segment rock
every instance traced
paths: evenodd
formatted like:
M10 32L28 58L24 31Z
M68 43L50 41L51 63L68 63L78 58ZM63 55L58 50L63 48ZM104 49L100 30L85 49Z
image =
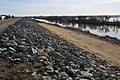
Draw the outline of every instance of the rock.
M62 66L61 69L63 71L67 71L67 70L66 66Z
M92 77L93 75L91 73L84 71L80 71L82 76L87 77Z
M45 53L44 49L41 49L39 52L40 56L46 56L47 58L48 54L46 53Z
M53 80L51 76L43 76L43 78L42 76L43 80Z
M16 63L21 62L23 61L19 58L14 58L16 59L11 59L11 61Z
M8 63L9 62L12 60L9 54L7 54L5 55L5 59Z
M15 74L17 76L21 74L23 72L19 70L13 70L12 73L15 77Z
M54 70L55 75L59 76L57 75L59 75L59 70Z
M1 52L0 55L0 57L5 59L5 54L6 56L7 52Z
M29 58L33 57L32 56L28 54L27 57Z
M25 46L23 45L18 45L17 47L16 45L16 50L19 52L25 52L26 50Z
M12 35L8 37L10 38L8 39L12 40L16 39L15 35Z
M31 60L34 61L38 61L39 57L39 55L35 54L32 56L31 55Z
M25 70L26 73L30 73L30 70L28 69Z
M48 76L50 75L46 72L44 72L43 76Z
M70 76L67 80L73 80Z
M99 65L100 68L105 70L106 69L105 66L101 65Z
M31 47L28 49L26 50L30 53L29 54L33 55L31 54L36 54L37 53L37 49L36 51L33 47Z
M76 77L77 75L73 68L68 66L66 66L67 70L66 71L67 74L72 77Z
M65 72L61 72L60 75L60 80L67 80L69 77L67 73Z
M61 69L56 65L53 66L54 70L56 70L60 71Z
M114 74L109 75L112 77L116 77L116 75Z
M91 73L92 72L95 70L92 68L85 68L86 71Z
M39 70L36 72L39 74L44 74L45 72L45 71L44 67L39 67Z
M5 37L2 39L9 40L9 37Z
M17 46L13 43L9 42L5 43L7 42L3 43L3 46L6 47L14 47Z
M69 66L75 69L78 67L71 61L72 62L68 62L68 66Z
M47 73L53 73L54 71L53 67L49 65L50 66L46 66L45 69Z
M48 61L48 60L46 56L41 56L40 55L39 60Z
M120 76L120 73L117 73L118 76Z
M59 67L62 67L66 65L62 62L64 61L57 60L56 63ZM58 61L60 62L57 62Z
M33 71L32 76L35 76L36 74L36 72L34 72Z
M46 50L47 53L52 52L55 50L50 46L48 46L48 48Z
M42 75L38 74L34 75L33 74L34 80L43 80Z
M46 61L43 61L43 65L46 66L50 65L50 62Z
M9 50L16 52L17 52L14 48L10 47L9 46Z
M77 80L89 80L89 79L77 78L79 79L74 79Z
M6 48L0 48L0 51L6 51L8 49Z
M57 59L64 59L64 55L63 57L60 53L56 52L51 52L47 53L50 54L48 55Z
M1 36L8 37L8 35L9 34L5 33Z

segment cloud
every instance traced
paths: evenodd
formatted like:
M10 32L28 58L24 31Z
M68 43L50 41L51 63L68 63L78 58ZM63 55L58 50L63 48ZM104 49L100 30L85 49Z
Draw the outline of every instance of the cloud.
M120 0L98 0L102 3L120 3Z
M75 14L73 15L78 14L120 14L119 8L120 6L119 4L109 4L111 2L120 2L120 0L0 0L1 5L0 6L0 14L7 13L7 14L24 15L50 15L55 14L53 15L60 14L58 15L67 14ZM108 3L108 4L104 4L107 3Z

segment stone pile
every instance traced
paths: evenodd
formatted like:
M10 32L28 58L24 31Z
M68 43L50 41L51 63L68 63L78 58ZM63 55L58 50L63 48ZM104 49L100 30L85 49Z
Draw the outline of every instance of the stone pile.
M120 68L116 67L106 63L105 61L98 58L94 55L87 52L77 47L61 38L49 31L41 27L31 21L31 20L24 18L20 20L15 24L9 27L9 28L0 38L0 57L6 60L7 62L12 63L17 63L17 64L26 62L30 62L34 63L35 62L39 62L40 64L34 67L38 69L30 74L35 77L36 80L40 79L43 80L119 80L120 78ZM26 72L29 72L27 69Z

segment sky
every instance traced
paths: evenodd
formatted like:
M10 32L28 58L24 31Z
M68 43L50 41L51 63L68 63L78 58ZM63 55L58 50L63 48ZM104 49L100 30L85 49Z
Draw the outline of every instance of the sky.
M120 0L0 0L0 15L3 14L7 14L19 16L32 16L36 15L34 16L45 15L55 15L53 16L58 15L120 15Z

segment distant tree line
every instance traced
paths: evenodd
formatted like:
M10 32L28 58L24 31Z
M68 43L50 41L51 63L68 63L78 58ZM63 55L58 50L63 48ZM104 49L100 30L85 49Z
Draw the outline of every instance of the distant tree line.
M63 23L61 22L72 22L73 24L73 22L77 23L81 23L94 24L98 24L102 25L100 24L113 25L120 25L120 16L41 16L37 17L33 17L39 19L44 19L50 21L59 22ZM110 20L111 18L112 20L113 21Z
M4 19L14 18L14 15L0 15L0 19L1 21L4 16Z
M14 18L14 15L5 15L5 19Z
M2 20L2 17L0 15L0 20Z

